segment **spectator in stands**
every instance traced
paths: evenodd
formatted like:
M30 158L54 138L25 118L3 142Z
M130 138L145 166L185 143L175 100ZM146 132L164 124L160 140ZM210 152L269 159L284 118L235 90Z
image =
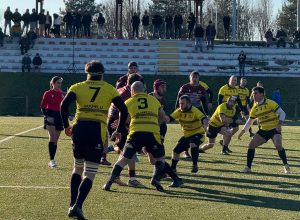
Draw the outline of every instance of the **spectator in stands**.
M33 66L34 70L34 71L39 72L40 72L41 67L42 63L42 60L39 54L40 53L36 53L36 54L32 61Z
M171 39L172 37L172 32L173 18L171 14L170 14L166 16L165 19L165 35L166 39Z
M245 76L245 67L246 55L243 50L242 50L239 55L237 59L239 63L239 73L240 77L243 76Z
M30 16L29 9L26 9L26 11L22 16L22 18L21 18L23 22L22 33L24 32L25 28L26 28L25 34L27 34L29 27L30 20Z
M298 48L300 48L300 28L298 28L298 30L293 33L293 42L294 48L297 48L296 44L298 43Z
M66 28L66 37L68 38L72 36L72 29L73 21L73 17L70 11L67 11L66 15L63 17L63 21L66 25L65 30Z
M142 37L148 39L149 39L149 27L150 23L149 19L150 20L147 10L144 13L143 17L142 18L142 27L143 25L142 33Z
M40 37L44 36L45 29L45 25L46 19L45 10L43 9L38 15L39 31L39 36L42 36Z
M212 23L212 21L209 21L209 24L206 29L206 34L207 46L207 50L209 50L210 45L211 47L212 51L214 48L214 40L216 35L216 31L215 27Z
M281 29L278 30L276 35L277 41L277 47L279 48L281 46L286 47L286 41L287 35L285 31L281 28Z
M265 34L266 42L267 47L269 47L271 44L273 40L273 34L270 28L269 28Z
M182 15L180 14L178 14L174 16L174 21L173 19L174 27L174 38L177 39L181 39L181 32L183 21Z
M86 11L85 11L84 15L82 17L82 23L84 31L85 38L86 37L90 37L91 35L91 28L92 18L90 14Z
M60 29L62 20L60 16L58 14L54 13L53 15L54 21L53 23L54 25L53 33L55 37L60 37Z
M76 30L76 36L78 37L82 37L82 16L81 11L77 11L79 12L75 13L75 17L73 30L73 34L75 37L75 28Z
M11 36L12 38L16 38L20 39L22 34L21 26L16 24L14 24L10 30Z
M36 31L37 26L38 16L35 10L36 9L32 9L32 13L30 15L30 29L34 31Z
M0 28L0 47L3 47L4 33L2 32L2 28Z
M37 34L32 30L31 30L27 33L26 37L27 36L29 43L30 48L34 48L33 47L37 38Z
M133 30L132 37L134 38L135 36L138 40L139 36L139 30L140 20L139 15L135 12L133 16L132 17L131 22Z
M22 16L21 15L18 11L18 10L16 7L14 14L13 12L13 16L12 21L13 21L15 25L21 25Z
M26 35L20 38L22 39L19 40L20 50L21 54L23 55L27 53L29 49L30 41L29 43L29 39Z
M9 28L9 32L11 28L11 22L13 18L13 14L10 10L10 7L7 7L7 9L4 14L5 23L4 26L4 35L6 35L6 29L8 25Z
M155 14L152 19L153 29L153 38L155 39L159 39L160 37L160 29L163 22L162 18L159 14Z
M46 20L45 18L45 37L49 37L50 35L50 31L52 24L52 18L50 14L49 15L49 11L48 10L45 16Z
M192 38L192 34L194 29L194 27L196 23L196 19L193 13L190 13L190 14L187 21L188 25L188 39L191 39Z
M272 92L272 97L271 99L276 102L279 106L280 107L282 107L282 100L280 92L280 90L281 89L277 88Z
M104 25L106 21L105 18L104 18L102 13L99 13L99 15L97 19L98 27L98 37L100 38L104 38L105 33L104 29Z
M27 53L26 52L22 59L22 72L26 72L25 71L26 68L29 73L31 69L31 59Z
M224 34L224 40L228 39L229 40L230 24L230 17L229 15L225 15L223 18Z
M200 24L199 25L198 24L194 30L195 46L195 50L197 51L199 47L200 49L200 51L203 52L203 44L204 30Z

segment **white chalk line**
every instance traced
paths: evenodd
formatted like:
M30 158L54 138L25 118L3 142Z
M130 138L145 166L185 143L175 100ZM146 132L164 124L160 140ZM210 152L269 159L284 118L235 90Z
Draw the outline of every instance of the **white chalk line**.
M44 125L40 126L27 130L24 131L10 136L5 138L1 140L0 139L0 143L2 143L9 140L14 138L18 136L29 132L32 131L39 129L43 127L43 126Z
M7 188L22 189L69 189L69 187L59 186L22 186L18 185L20 186L16 185L15 186L11 185L0 185L0 189L3 188Z

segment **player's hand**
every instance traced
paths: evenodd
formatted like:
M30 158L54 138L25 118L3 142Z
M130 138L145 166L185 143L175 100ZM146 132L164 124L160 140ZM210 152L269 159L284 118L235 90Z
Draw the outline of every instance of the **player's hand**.
M52 123L53 125L54 121L54 118L53 117L49 117L47 116L46 118L47 122Z
M119 122L118 118L117 120L115 120L111 125L112 130L113 129L117 129Z
M245 131L246 130L241 130L238 136L238 139L241 140L241 137L244 135Z
M207 105L209 110L213 109L212 108L212 103L208 103Z
M242 112L240 113L243 118L245 117L245 112L244 111L240 111Z
M70 127L65 128L65 134L70 137L72 134L72 127L68 126Z
M116 141L120 141L122 136L120 135L122 134L117 131L116 131L112 133L111 138L111 139L115 138Z

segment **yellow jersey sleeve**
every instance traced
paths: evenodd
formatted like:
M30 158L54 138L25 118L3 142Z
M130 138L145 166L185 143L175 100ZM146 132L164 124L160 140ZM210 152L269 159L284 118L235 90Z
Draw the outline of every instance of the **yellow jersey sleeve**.
M179 119L180 113L180 108L177 108L174 112L170 114L171 117L177 120Z
M206 91L209 89L209 86L205 83L201 81L199 81L199 85L203 87Z

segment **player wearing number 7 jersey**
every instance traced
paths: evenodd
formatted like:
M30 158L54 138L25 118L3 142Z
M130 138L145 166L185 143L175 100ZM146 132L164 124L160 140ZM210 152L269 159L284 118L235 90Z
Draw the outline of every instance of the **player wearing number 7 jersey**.
M71 178L71 199L68 217L77 217L77 219L85 219L82 210L83 203L92 187L93 181L97 172L103 150L103 146L106 140L107 118L109 108L112 102L118 108L121 114L118 127L117 128L116 135L120 136L118 132L122 130L127 118L128 113L127 108L116 89L111 85L104 81L103 82L104 67L99 61L92 61L86 64L85 69L87 76L87 80L73 85L70 88L66 96L61 105L61 113L65 132L68 136L72 136L73 144L74 166L73 172ZM68 117L68 108L73 101L76 101L76 107L75 122L72 127L69 126Z

